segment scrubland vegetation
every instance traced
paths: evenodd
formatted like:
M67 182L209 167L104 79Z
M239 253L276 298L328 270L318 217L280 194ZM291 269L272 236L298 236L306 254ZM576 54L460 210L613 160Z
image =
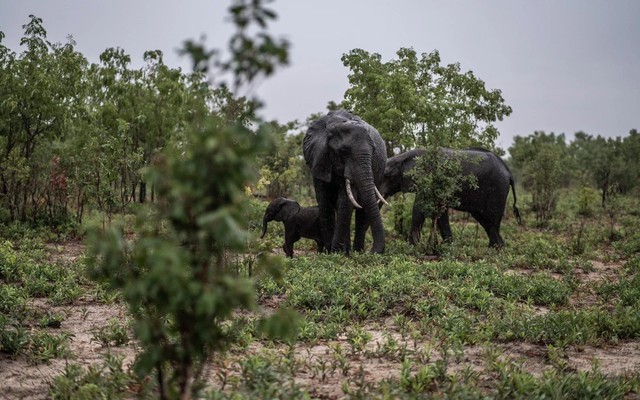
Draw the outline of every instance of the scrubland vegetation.
M233 314L221 328L228 347L207 361L202 376L202 396L209 398L319 397L410 398L429 394L442 397L520 397L615 398L639 394L640 330L638 271L640 265L639 202L624 197L625 211L620 214L613 241L607 224L608 214L599 207L582 224L572 203L578 193L570 190L560 193L557 216L549 228L535 228L535 218L530 212L523 227L508 218L503 231L508 244L502 251L488 248L474 221L456 213L453 224L455 243L443 245L441 257L428 257L397 235L390 234L386 255L355 254L351 256L315 254L315 242L304 239L297 243L298 257L283 262L279 276L273 277L255 265L264 249L279 249L282 241L281 225L274 225L263 242L256 239L265 201L251 201L252 236L247 252L229 264L233 277L250 279L257 295L257 310ZM99 395L157 397L157 382L141 377L128 368L141 347L134 333L138 327L132 315L126 312L121 291L112 292L86 278L86 257L65 257L67 242L53 240L46 231L22 230L3 233L7 239L2 246L2 358L20 364L22 378L29 382L47 365L47 376L33 388L57 398L93 397ZM294 309L300 316L282 323L297 326L297 341L267 339L261 320L278 308ZM11 394L30 393L17 382L11 382ZM388 233L394 231L387 212Z
M518 203L525 223L518 225L508 206L502 226L504 249L488 248L485 234L472 217L452 212L453 243L436 243L436 256L406 242L413 194L397 195L383 209L386 237L386 254L316 254L314 241L300 240L293 259L282 258L283 226L272 223L264 240L257 239L268 198L289 196L308 206L315 202L310 175L301 157L301 141L306 122L260 122L256 100L235 96L239 88L287 63L288 42L269 36L265 27L276 15L259 2L239 2L229 10L236 30L227 59L200 43L185 42L184 51L193 58L196 72L187 74L163 64L161 51L145 52L146 67L134 69L124 49L106 49L98 64L90 64L72 45L49 43L42 19L29 18L20 55L0 44L0 344L0 387L7 398L307 398L634 398L640 396L640 207L639 197L640 137L636 130L613 140L578 132L569 143L563 135L540 132L515 138L508 161L517 179ZM511 112L498 90L485 90L483 82L457 65L441 66L437 52L420 56L410 49L400 49L398 59L383 64L378 56L357 49L342 57L352 85L341 104L330 103L328 108L349 107L378 128L392 150L402 151L436 139L438 144L456 147L482 145L504 155L492 145L498 133L493 124ZM404 75L411 64L431 77L420 84ZM372 88L360 74L364 69L384 77ZM428 97L433 107L423 114L414 112ZM219 76L231 76L225 85Z

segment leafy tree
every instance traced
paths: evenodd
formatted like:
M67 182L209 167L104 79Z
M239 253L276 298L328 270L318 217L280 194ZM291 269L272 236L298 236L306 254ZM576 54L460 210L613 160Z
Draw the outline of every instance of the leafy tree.
M615 139L609 138L605 138L599 135L595 138L583 132L577 132L573 141L570 146L571 151L575 160L578 171L599 189L601 193L601 202L604 207L607 200L607 196L612 185L619 185L624 180L627 174L627 166L622 153L623 144L620 138Z
M66 215L64 175L61 161L54 161L51 151L54 141L64 140L69 125L83 103L82 87L85 83L83 73L87 63L84 57L76 51L72 39L64 44L53 44L49 42L40 18L30 15L30 22L23 25L24 35L19 44L26 50L18 56L0 43L0 144L2 155L0 162L0 201L12 220L24 220L37 218L64 219ZM49 188L56 192L56 196L48 196ZM43 202L47 206L39 207ZM0 41L4 35L0 33Z
M248 233L243 227L247 201L245 188L255 169L253 162L259 153L267 151L271 145L269 129L261 125L255 132L240 119L230 123L217 113L195 119L184 135L185 142L174 142L178 149L167 149L149 171L149 179L157 188L159 200L150 212L139 215L136 240L128 242L116 228L93 240L94 255L92 273L95 278L105 280L112 288L121 290L136 320L135 333L143 349L135 365L136 371L144 377L154 372L157 378L160 399L173 398L189 399L197 394L197 382L207 361L214 352L224 349L232 342L232 327L227 324L236 309L253 307L255 303L252 281L237 276L231 270L226 251L243 251ZM234 2L231 13L249 16L248 23L264 26L263 18L274 19L276 14L265 9L261 1L242 1ZM269 52L249 60L245 72L235 61L225 64L236 76L236 81L249 83L263 69L268 73L269 67L256 63L268 56ZM269 333L285 333L295 324L273 322L276 318L290 315L283 314L263 320L262 327ZM239 31L244 32L247 27L236 22ZM203 49L198 54L214 54ZM242 42L252 41L247 35ZM282 64L277 57L274 65ZM262 35L257 42L266 40Z
M253 99L249 99L245 97L237 97L225 86L221 86L212 90L210 98L211 106L212 110L228 123L234 123L238 122L244 126L249 126L256 118L255 111L259 106L258 102Z
M183 127L186 121L184 112L186 88L186 78L180 69L171 69L163 63L163 53L159 50L144 52L144 59L148 64L142 69L141 86L139 93L140 109L139 114L135 117L138 121L134 146L142 148L142 156L141 161L143 166L149 166L153 156L164 148L175 132ZM132 188L132 198L136 197L135 191L138 187L137 199L141 204L147 200L147 183L141 178L139 171L137 175ZM153 199L153 190L151 195Z
M128 69L132 58L121 48L108 48L100 56L101 64L92 67L93 93L96 97L93 106L96 113L92 115L98 128L92 144L96 159L92 182L92 195L100 209L110 218L115 211L125 212L125 207L132 201L132 190L139 182L138 170L143 166L143 157L144 149L140 144L145 117L142 111L144 107L141 71Z
M523 187L532 193L533 201L533 208L536 214L536 222L543 227L552 217L557 201L560 188L568 185L570 177L567 173L570 168L570 158L564 135L547 134L544 132L538 131L526 137L516 136L513 144L509 149L513 166L518 170L522 178Z
M41 19L31 15L31 22L25 26L25 35L21 43L27 50L18 56L0 43L0 94L4 95L0 107L0 146L3 155L0 161L0 205L9 220L43 219L52 223L67 220L70 208L75 209L75 221L80 222L87 204L98 207L110 221L113 214L127 212L127 206L134 201L154 200L154 187L148 188L140 170L151 165L153 157L172 143L185 143L185 128L202 121L205 116L215 113L229 123L239 120L247 127L253 120L257 102L236 96L224 85L213 89L202 72L187 74L164 65L162 51L149 51L144 54L145 66L139 69L131 69L131 57L121 48L109 48L102 53L98 64L89 65L82 55L76 52L72 39L64 45L48 43Z
M260 179L258 186L265 189L267 199L273 199L279 197L289 197L292 193L293 189L302 187L303 173L306 169L302 157L302 133L295 134L291 133L296 127L297 123L291 122L282 126L273 120L269 125L272 130L272 135L275 145L272 151L262 157L262 166L260 169Z
M192 40L185 41L181 54L188 54L192 59L194 71L205 73L212 68L218 68L222 73L215 77L219 82L218 87L232 87L234 95L249 87L261 77L268 77L273 74L278 66L288 64L289 42L282 38L273 38L267 31L267 22L275 17L275 12L262 6L270 0L255 0L249 8L246 0L234 0L232 5L229 9L231 20L237 29L228 42L229 56L226 60L222 59L222 51L208 49L204 43L197 43ZM231 84L224 79L225 73L231 76Z
M383 63L380 54L373 54L361 49L355 49L342 56L343 64L350 69L349 80L350 88L346 90L342 106L353 111L378 129L386 142L389 155L425 144L425 137L438 136L437 145L457 147L482 145L491 149L498 133L493 123L511 114L511 107L505 105L500 90L487 90L483 81L477 78L472 71L462 72L459 64L442 65L439 51L419 55L411 48L402 48L396 52L397 58Z
M81 148L86 156L73 157L83 166L78 172L78 199L88 198L104 212L109 219L114 212L126 212L126 206L134 201L143 202L148 199L147 184L140 171L151 164L153 157L167 147L171 142L184 140L183 132L190 123L209 114L215 96L213 91L204 81L204 76L198 73L187 75L180 70L167 67L162 60L162 51L145 51L146 66L137 70L130 69L131 58L121 49L110 48L101 54L101 63L90 67L87 77L91 85L91 100L87 105L87 111L82 114L83 120L77 123L82 126L74 143L68 145L76 151ZM150 200L154 200L154 192L151 186Z
M624 162L624 179L621 179L620 184L620 190L624 193L629 192L640 187L640 135L636 129L631 129L628 136L624 137L622 141L621 151Z
M463 174L462 163L468 161L473 162L473 160L466 160L453 154L447 156L441 152L438 146L428 146L425 154L417 160L415 168L409 172L414 183L416 195L416 204L422 206L421 211L426 215L431 215L430 233L426 249L429 253L435 254L438 250L437 219L449 210L447 208L459 206L458 194L464 184L470 187L477 187L477 178L473 175Z

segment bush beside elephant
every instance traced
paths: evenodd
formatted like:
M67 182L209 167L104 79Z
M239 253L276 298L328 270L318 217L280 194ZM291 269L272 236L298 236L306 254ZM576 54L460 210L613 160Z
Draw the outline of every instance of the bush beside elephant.
M285 238L283 249L287 257L293 257L293 246L301 237L311 239L315 241L319 252L324 251L324 243L320 234L320 226L319 222L320 212L318 206L308 207L301 207L298 202L285 198L281 197L273 200L267 207L264 214L261 238L265 236L267 229L267 224L271 221L283 222L285 230L284 234Z
M376 186L382 184L387 158L385 144L378 131L356 115L343 110L330 112L312 124L305 135L303 145L304 158L312 173L316 197L320 211L320 226L323 240L327 251L349 253L351 248L350 233L350 225L353 208L356 207L356 224L353 250L363 251L365 233L368 226L372 228L373 243L371 253L383 253L385 246L385 235L380 211L377 203L381 196Z
M484 149L467 149L459 150L443 148L444 155L451 154L462 155L462 164L463 174L473 174L477 179L477 189L465 184L459 194L460 203L455 209L461 211L469 212L485 230L489 239L489 247L501 247L505 244L500 234L500 227L510 187L513 191L514 201L513 208L516 219L520 223L519 211L516 206L516 194L513 176L507 166L501 158ZM406 172L415 166L416 158L425 154L425 149L415 149L390 158L387 162L384 179L381 189L383 196L387 197L401 191L406 192L412 191L412 182ZM413 245L419 241L421 229L427 216L420 209L420 200L416 198L414 205L409 240ZM452 240L452 235L448 217L448 213L444 213L436 222L443 239Z

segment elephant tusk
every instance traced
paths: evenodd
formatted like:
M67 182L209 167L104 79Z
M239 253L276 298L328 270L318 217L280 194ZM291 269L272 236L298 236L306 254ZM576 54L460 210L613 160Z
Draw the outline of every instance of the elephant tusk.
M374 186L376 194L379 199L378 203L380 201L386 205L389 206L388 202L387 202L377 188L377 187Z
M345 179L346 183L346 191L349 199L353 205L357 208L362 209L362 205L361 207L356 201L353 195L351 188L351 182L348 180L350 179Z

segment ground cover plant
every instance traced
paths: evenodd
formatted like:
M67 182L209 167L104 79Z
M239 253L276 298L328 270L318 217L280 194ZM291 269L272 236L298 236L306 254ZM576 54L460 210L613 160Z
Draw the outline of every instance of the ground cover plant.
M234 273L253 280L258 298L259 310L236 314L227 325L234 344L208 361L198 385L204 398L373 398L412 398L429 394L441 397L501 397L634 398L640 389L640 316L637 305L640 238L636 232L638 203L633 201L621 220L619 238L612 243L601 222L607 219L606 210L597 210L582 229L590 250L576 255L568 247L576 234L570 212L554 228L536 229L535 215L525 214L525 226L518 226L512 217L506 221L503 232L509 244L500 251L488 248L471 220L459 214L452 216L455 242L444 246L439 257L425 256L419 247L409 246L403 238L392 235L385 255L355 254L351 256L316 254L314 241L301 239L299 255L283 261L280 279L251 268L253 257L264 251L280 254L281 234L274 229L261 241L259 221L254 226L247 253L239 261ZM83 277L84 259L74 241L54 244L35 237L21 245L6 239L2 247L2 346L3 380L13 396L68 398L100 396L156 396L155 382L140 379L129 367L139 352L121 299L105 297L101 287ZM259 319L280 307L292 308L301 316L296 342L267 339L259 328ZM263 202L255 200L251 218L260 221ZM59 301L56 292L74 293L73 286L82 294ZM561 203L577 194L573 191L562 192Z

